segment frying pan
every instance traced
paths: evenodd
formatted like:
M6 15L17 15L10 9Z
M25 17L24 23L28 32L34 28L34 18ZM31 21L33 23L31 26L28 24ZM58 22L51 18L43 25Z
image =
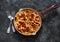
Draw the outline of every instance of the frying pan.
M53 10L58 7L59 7L59 5L54 3L53 5L46 9L41 11L42 12L38 12L34 9L30 8L22 8L18 11L26 10L25 9L33 10L39 14L41 20L40 21L40 27L33 33L28 34L24 34L20 32L15 28L19 33L27 36L32 35L36 35L36 33L40 30L42 23L42 18L41 18L43 14L45 14Z

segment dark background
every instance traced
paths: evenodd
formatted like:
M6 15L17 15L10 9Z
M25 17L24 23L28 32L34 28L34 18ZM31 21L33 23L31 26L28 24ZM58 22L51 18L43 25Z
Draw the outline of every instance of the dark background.
M27 37L20 34L16 31L14 34L11 29L11 33L9 34L6 33L6 31L8 27L9 23L9 18L8 20L7 15L5 11L7 10L11 11L9 12L15 11L15 13L21 8L26 8L24 7L28 8L26 7L31 8L32 8L38 11L39 13L40 11L45 9L53 4L54 4L55 1L58 3L60 2L60 0L55 0L56 1L53 0L0 0L0 42L60 42L60 8L56 8L58 9L53 10L50 12L42 16L42 21L43 21L42 25L41 30L39 30L37 34L34 36L29 36ZM14 15L15 15L15 14L14 13Z

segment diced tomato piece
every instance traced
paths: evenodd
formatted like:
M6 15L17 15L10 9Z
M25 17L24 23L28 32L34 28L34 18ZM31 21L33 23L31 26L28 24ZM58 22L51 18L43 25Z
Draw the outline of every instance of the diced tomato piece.
M34 14L31 14L31 18L34 18Z
M21 14L20 18L24 18L25 16L25 14Z

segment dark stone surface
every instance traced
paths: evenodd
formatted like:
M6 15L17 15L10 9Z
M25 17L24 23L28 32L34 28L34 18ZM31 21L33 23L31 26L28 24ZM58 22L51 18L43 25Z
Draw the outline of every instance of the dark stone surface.
M21 8L27 7L35 9L39 12L40 11L45 9L53 4L53 1L49 0L10 0L12 1L8 0L0 0L0 42L60 42L60 14L58 14L56 9L42 16L43 23L41 29L42 30L39 30L37 34L34 36L28 36L30 37L23 36L16 31L15 33L12 32L9 34L6 33L7 28L9 24L9 18L8 20L7 15L5 11L8 10L11 12L14 11L16 12ZM60 0L56 1L59 2L59 1ZM14 13L14 15L15 15L15 14ZM12 31L12 30L11 29L11 31Z

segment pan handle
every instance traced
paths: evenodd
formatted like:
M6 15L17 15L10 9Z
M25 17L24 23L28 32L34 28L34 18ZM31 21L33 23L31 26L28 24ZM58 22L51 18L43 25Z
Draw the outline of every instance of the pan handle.
M53 5L46 9L41 11L40 14L43 15L59 7L59 4L54 3Z

